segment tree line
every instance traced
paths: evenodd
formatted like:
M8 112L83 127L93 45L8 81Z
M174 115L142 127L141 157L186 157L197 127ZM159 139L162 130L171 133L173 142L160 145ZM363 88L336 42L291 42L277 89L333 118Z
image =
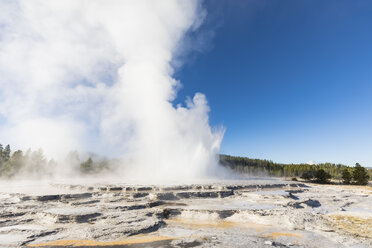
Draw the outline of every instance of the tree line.
M222 154L220 157L220 164L240 174L257 175L262 175L274 177L288 177L295 178L299 177L306 180L322 183L329 183L331 179L341 180L346 184L355 184L364 185L368 184L369 178L372 178L372 169L368 170L357 163L355 167L351 167L341 164L328 163L312 164L307 164L303 163L299 164L290 164L276 163L270 160L254 159L243 157L226 155Z
M4 147L0 143L0 177L12 178L17 175L23 175L39 177L42 176L51 176L57 172L57 162L52 159L47 159L42 150L40 149L33 151L29 149L25 152L21 150L11 151L10 144ZM71 151L62 163L67 165L73 172L83 174L92 174L101 172L104 170L110 170L110 161L106 159L96 156L94 161L90 155L86 160L81 160L78 151Z
M47 160L43 153L41 149L34 151L28 149L25 153L21 150L17 150L12 153L9 144L4 148L2 144L0 144L0 176L7 177L12 177L20 173L34 174L43 174L48 175L52 172L56 165L56 162L53 160Z
M253 175L262 175L274 177L290 177L295 178L300 177L306 180L327 183L332 179L341 180L346 184L354 184L365 185L372 176L372 169L366 169L357 163L355 167L350 167L342 164L324 163L311 165L303 163L299 164L288 164L276 163L270 160L254 159L243 157L224 155L220 155L219 160L221 165L226 167L238 173ZM0 143L0 177L6 177L10 178L19 174L41 176L50 176L56 172L57 162L52 159L47 159L42 150L40 149L33 151L29 148L25 153L21 150L11 151L10 144L4 147ZM66 157L63 163L73 170L74 173L89 174L99 173L103 171L109 171L114 169L113 167L121 162L92 155L85 156L86 159L81 160L78 151L72 151Z

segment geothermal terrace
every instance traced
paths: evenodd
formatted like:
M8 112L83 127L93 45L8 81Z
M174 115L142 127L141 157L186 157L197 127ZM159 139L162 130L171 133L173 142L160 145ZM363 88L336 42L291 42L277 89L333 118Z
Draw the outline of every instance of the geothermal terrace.
M54 184L44 188L34 184L28 184L16 187L9 186L0 188L0 247L354 247L372 247L372 206L371 195L372 191L370 187L319 185L275 180L249 180L247 181L226 181L210 183L164 186L132 185L126 184L102 185Z

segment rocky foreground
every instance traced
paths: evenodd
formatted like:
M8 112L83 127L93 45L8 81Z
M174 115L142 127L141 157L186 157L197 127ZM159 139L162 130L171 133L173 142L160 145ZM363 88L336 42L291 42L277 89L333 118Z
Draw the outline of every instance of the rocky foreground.
M61 184L49 185L47 190L32 185L15 188L0 188L0 247L225 247L372 247L372 191L371 187L310 185L300 183L268 180L255 181L249 180L170 186L139 186L119 184L111 185L71 185Z

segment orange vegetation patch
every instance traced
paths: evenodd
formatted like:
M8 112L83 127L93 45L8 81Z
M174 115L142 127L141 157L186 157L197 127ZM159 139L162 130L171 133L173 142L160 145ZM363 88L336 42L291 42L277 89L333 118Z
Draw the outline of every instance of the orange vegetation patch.
M175 219L168 220L167 223L170 224L174 224L172 225L178 224L186 226L192 229L207 228L233 228L237 227L242 228L250 228L254 229L259 232L263 231L264 228L268 228L269 226L261 224L252 223L244 222L238 222L219 220L201 220L189 219L173 218Z
M263 235L263 237L269 237L273 239L276 239L277 237L284 236L291 237L302 238L302 236L297 234L291 233L275 232L274 232L267 234Z
M103 241L83 240L60 240L43 243L37 244L32 244L27 246L30 247L34 247L55 246L71 246L75 247L84 246L93 246L91 247L100 246L104 246L125 245L138 244L143 243L147 243L159 241L170 240L179 239L179 238L164 236L141 236L143 235L135 237L126 239L118 241L111 241L107 242Z

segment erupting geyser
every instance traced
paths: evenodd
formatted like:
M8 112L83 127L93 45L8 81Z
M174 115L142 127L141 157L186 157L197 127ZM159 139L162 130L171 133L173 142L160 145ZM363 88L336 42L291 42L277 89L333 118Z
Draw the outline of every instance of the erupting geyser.
M150 0L122 1L66 0L62 1L36 0L20 0L16 1L1 1L0 32L0 136L3 142L19 145L23 148L43 148L49 156L60 158L73 149L92 151L106 156L125 157L130 163L131 170L124 173L131 176L172 177L185 178L202 177L213 171L223 134L223 129L214 130L209 126L208 117L209 108L205 96L198 93L183 106L173 106L172 102L176 96L180 83L172 77L173 71L172 63L182 47L182 40L186 32L197 30L206 14L199 1Z

